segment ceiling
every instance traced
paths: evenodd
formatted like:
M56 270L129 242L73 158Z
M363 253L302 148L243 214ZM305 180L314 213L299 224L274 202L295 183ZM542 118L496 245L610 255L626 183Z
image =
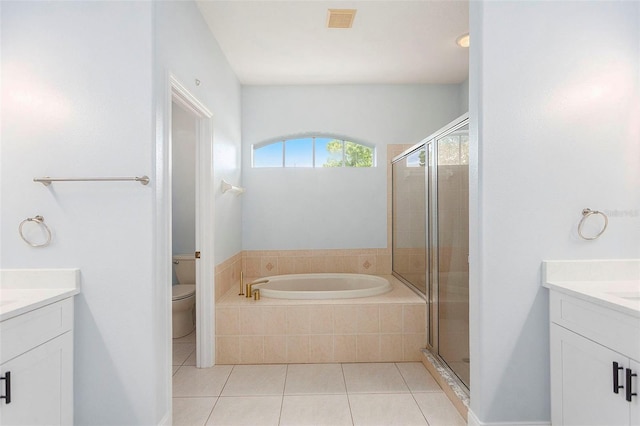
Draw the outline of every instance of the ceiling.
M430 0L408 1L403 0L371 1L325 1L309 0L275 1L269 0L245 1L199 0L198 5L213 34L241 83L248 85L311 84L436 84L459 83L465 80L468 74L468 50L454 44L457 37L468 32L468 2L451 0L435 1ZM327 10L332 9L357 9L352 29L330 29L326 28Z

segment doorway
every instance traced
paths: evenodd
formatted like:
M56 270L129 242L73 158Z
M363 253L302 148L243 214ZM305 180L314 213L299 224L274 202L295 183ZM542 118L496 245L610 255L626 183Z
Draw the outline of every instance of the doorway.
M171 217L165 224L165 231L170 235L168 251L173 252L166 258L169 263L175 250L188 251L195 256L195 307L196 367L201 368L211 367L214 363L214 296L213 210L213 192L212 188L213 166L212 133L213 135L212 114L207 107L188 91L173 75L170 79L170 98L167 119L170 123L164 151L166 155L164 175L164 200L166 211L172 212ZM181 176L174 176L173 162L179 160L182 164L180 168L191 167L191 171L180 170ZM174 117L177 128L176 136L181 133L179 140L174 141L173 133ZM179 225L174 229L173 214L180 214ZM189 193L183 200L174 191ZM174 142L182 145L176 148L180 154L174 154ZM187 147L192 142L192 148ZM185 234L179 236L178 232Z

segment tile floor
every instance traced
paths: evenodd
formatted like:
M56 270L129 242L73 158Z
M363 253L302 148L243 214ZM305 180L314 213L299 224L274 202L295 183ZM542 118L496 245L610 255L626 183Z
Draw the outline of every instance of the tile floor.
M205 369L195 368L195 334L173 340L173 422L174 426L191 425L247 425L256 426L279 425L326 425L330 426L351 425L396 425L463 426L465 422L421 363L416 362L398 363L291 364L263 365L220 365Z

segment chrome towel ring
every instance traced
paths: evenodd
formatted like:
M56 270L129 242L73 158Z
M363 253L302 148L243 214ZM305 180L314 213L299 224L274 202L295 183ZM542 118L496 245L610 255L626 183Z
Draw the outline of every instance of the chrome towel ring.
M594 240L600 237L604 233L607 228L608 224L608 219L607 215L602 212L596 210L592 210L589 208L585 208L582 212L583 217L581 219L578 225L578 233L581 238L585 240ZM601 215L604 220L604 224L602 228L596 235L588 237L583 234L582 231L583 226L587 219L593 215Z
M19 234L23 241L33 247L44 247L50 245L52 235L50 230L48 226L44 222L44 216L37 215L32 218L28 218L22 221L19 226ZM28 240L25 236L23 230L23 226L28 222L34 222L42 227L46 231L47 237L45 242L41 243L34 243Z

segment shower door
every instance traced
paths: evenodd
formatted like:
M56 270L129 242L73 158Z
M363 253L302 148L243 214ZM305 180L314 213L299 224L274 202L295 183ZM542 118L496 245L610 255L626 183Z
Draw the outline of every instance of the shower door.
M469 390L469 273L468 264L469 242L469 156L468 117L464 116L392 160L392 273L411 286L427 300L427 347L441 364L449 369L462 385Z
M437 342L433 342L437 353L466 387L470 388L469 359L469 267L468 263L469 243L469 151L468 124L435 138L436 159L437 163L435 169L436 192L435 239L437 270L437 279L432 290L437 299L437 309L432 310L432 326L436 327Z
M414 148L397 160L392 163L392 212L392 272L424 296L427 291L427 208L427 198L426 177L430 174L426 172L429 162L425 144Z

